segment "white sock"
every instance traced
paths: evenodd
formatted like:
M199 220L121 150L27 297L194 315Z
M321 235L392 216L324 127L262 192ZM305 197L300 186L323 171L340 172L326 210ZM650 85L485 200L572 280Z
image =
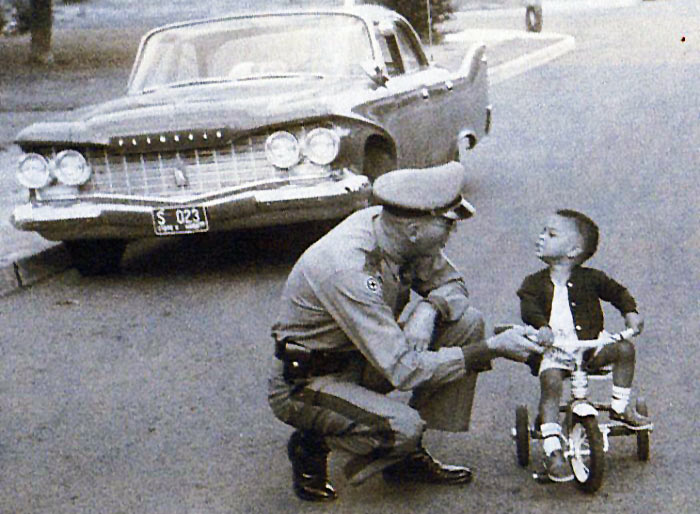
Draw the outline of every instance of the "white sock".
M631 388L620 387L613 385L612 388L612 396L611 407L616 413L620 414L624 412L629 402L630 397L631 393Z
M559 436L562 431L561 426L557 423L545 423L540 426L541 434L544 439L543 444L543 448L547 456L551 455L554 451L562 449L561 442Z

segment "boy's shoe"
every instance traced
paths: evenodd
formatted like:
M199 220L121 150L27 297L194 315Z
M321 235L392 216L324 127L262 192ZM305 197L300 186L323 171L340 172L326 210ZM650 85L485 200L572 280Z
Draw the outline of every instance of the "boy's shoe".
M574 479L574 475L568 462L564 456L562 450L555 450L554 452L545 458L545 471L549 479L554 482L567 482Z
M623 413L617 413L615 410L611 409L610 414L610 420L619 422L631 430L644 430L652 428L652 423L649 417L640 414L630 405L628 405Z

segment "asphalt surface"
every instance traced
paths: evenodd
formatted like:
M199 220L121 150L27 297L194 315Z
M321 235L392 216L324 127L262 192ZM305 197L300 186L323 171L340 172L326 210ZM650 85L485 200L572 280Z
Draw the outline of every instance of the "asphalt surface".
M440 460L474 466L477 480L469 486L455 488L424 485L388 485L379 476L356 489L342 480L342 454L331 458L331 474L341 496L333 505L304 504L293 496L284 445L291 429L274 419L265 401L265 380L272 355L269 334L281 287L292 264L309 240L306 231L270 230L243 238L206 237L164 244L148 251L128 250L122 275L88 279L71 270L0 300L0 340L3 353L0 397L0 513L89 513L170 514L327 512L356 514L395 512L422 514L475 512L689 514L697 512L700 441L697 436L699 299L698 165L700 60L693 34L700 14L694 0L675 0L598 16L553 18L546 22L553 32L575 35L577 49L535 70L495 84L491 96L496 114L493 132L465 160L470 176L467 194L478 215L458 227L446 250L467 277L472 299L492 323L518 320L516 289L523 277L539 267L533 245L544 218L556 207L568 206L591 214L601 227L601 247L591 263L623 281L636 297L648 324L639 342L634 392L646 395L655 424L649 463L636 461L634 438L615 439L607 456L604 487L593 497L579 493L573 485L540 485L516 464L510 433L515 405L526 403L532 409L537 399L537 383L521 365L497 361L494 371L480 376L471 431L466 434L427 433L427 446ZM509 25L511 19L488 19L482 26ZM620 327L620 317L610 312L610 329Z
M444 28L449 33L444 42L428 49L429 53L437 62L454 69L459 65L466 49L471 42L482 41L487 44L490 70L490 81L492 85L539 66L572 50L575 45L574 39L568 35L548 32L536 34L525 32L522 17L522 10L500 10L460 12ZM61 245L43 238L35 233L18 231L9 223L13 207L25 201L26 193L15 181L12 172L21 153L15 145L9 145L4 151L0 148L0 167L3 171L0 181L1 188L0 195L0 296L29 286L71 266L69 257ZM55 113L35 112L11 113L0 113L0 121L5 123L1 134L9 139L8 134L18 131L27 124L44 119ZM598 0L576 0L582 4L551 2L552 8L566 10L582 8L595 9L636 5L640 0L614 0L612 4ZM487 16L492 19L520 16L519 21L506 28L476 28L475 20L480 16Z

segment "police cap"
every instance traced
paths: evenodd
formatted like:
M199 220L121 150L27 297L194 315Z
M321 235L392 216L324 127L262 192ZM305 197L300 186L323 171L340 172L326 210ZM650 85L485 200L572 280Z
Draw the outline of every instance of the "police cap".
M429 168L417 169L408 168L389 172L376 179L373 186L373 193L375 200L396 215L405 216L422 216L429 215L446 217L453 220L462 220L471 217L475 212L474 208L461 194L463 184L464 172L463 166L457 162L451 162L446 164Z

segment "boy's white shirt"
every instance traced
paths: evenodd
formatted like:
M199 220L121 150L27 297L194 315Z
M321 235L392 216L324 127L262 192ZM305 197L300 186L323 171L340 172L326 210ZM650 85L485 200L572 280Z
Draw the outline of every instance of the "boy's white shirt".
M566 285L559 285L552 279L552 283L554 287L551 310L549 323L554 335L554 344L561 343L569 343L578 341L573 316L569 304L568 289Z

